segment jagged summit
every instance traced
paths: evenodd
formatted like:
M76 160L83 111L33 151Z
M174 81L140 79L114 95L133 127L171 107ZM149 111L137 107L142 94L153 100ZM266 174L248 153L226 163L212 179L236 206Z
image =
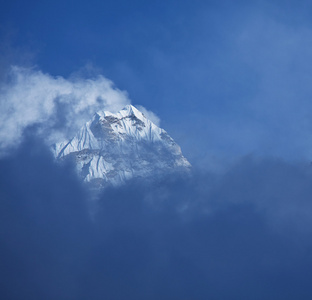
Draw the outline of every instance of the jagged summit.
M75 159L79 173L85 181L102 186L109 184L117 185L123 183L125 180L136 177L148 177L166 172L171 172L180 169L187 170L190 166L189 162L183 156L180 148L168 134L165 130L161 129L145 117L144 114L132 105L128 105L117 113L113 113L106 111L98 111L79 131L71 140L55 144L53 150L55 156L59 159L63 159L70 158Z

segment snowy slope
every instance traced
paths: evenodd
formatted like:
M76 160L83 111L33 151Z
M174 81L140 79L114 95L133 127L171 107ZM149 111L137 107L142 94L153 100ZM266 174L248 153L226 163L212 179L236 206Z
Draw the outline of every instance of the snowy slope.
M126 180L135 177L149 177L166 172L170 172L178 170L187 170L190 166L189 162L183 156L180 148L168 134L166 131L158 127L144 116L141 112L132 105L129 105L119 112L114 114L106 111L100 111L95 114L91 120L87 122L71 140L55 144L53 150L55 156L59 159L71 158L75 160L79 173L85 181L101 186L109 184L118 185L122 183Z

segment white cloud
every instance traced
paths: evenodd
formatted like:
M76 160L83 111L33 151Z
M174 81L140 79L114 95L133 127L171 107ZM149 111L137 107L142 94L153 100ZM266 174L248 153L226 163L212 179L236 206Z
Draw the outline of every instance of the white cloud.
M93 79L84 79L78 78L70 79L66 79L62 77L55 77L35 69L29 69L15 66L11 68L7 81L1 84L0 89L0 152L3 152L6 148L17 144L20 140L24 129L29 126L33 125L37 125L41 134L45 137L46 141L51 144L58 140L69 138L87 120L98 110L108 110L113 112L121 109L126 105L130 103L127 93L114 87L113 82L102 76L98 76Z
M144 107L140 105L136 105L137 109L141 111L144 114L146 118L153 122L155 125L160 126L160 119L156 114L151 111L148 110Z

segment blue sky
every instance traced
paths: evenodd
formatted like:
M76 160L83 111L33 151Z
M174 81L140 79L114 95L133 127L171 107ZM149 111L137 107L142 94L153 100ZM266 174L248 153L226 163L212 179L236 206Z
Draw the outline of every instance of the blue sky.
M226 160L231 160L246 154L267 155L293 160L306 160L311 158L311 102L312 90L310 86L312 72L309 66L312 58L311 4L307 1L202 1L74 1L11 1L2 4L1 13L2 69L11 64L31 66L36 65L43 73L68 78L74 71L85 77L100 73L114 82L117 88L127 91L133 104L142 105L159 115L162 125L181 145L187 157L195 164L206 162L205 166L214 168Z
M312 102L312 5L311 1L124 1L12 1L1 1L0 16L0 298L7 299L184 299L247 299L311 299L312 256L311 217ZM172 175L149 182L133 180L118 188L108 188L98 194L98 201L90 219L90 194L81 183L71 163L56 164L46 143L70 136L99 108L118 109L129 103L140 105L159 116L161 125L181 146L184 154L194 166L188 178Z

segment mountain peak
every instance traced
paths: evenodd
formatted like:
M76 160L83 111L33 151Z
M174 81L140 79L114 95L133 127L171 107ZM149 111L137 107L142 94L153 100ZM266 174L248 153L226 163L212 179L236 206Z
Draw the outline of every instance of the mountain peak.
M123 109L118 112L114 113L113 113L109 111L102 110L95 113L95 117L97 115L101 117L101 118L105 118L109 116L114 116L119 119L121 119L129 117L134 116L139 119L143 121L145 119L147 120L144 114L135 107L132 105L126 105Z
M187 170L190 166L189 162L183 156L180 148L168 134L165 130L161 129L145 117L144 114L132 105L128 105L115 114L107 111L98 111L91 120L87 122L71 140L58 143L54 146L54 154L59 159L75 158L78 172L85 181L90 182L97 182L100 186L104 186L108 184L118 185L131 178L138 177L144 178L158 174L171 172L180 169Z
M128 104L130 105L126 105L122 110L128 111L127 112L129 115L138 113L141 114L142 114L138 109L133 106L134 105Z

